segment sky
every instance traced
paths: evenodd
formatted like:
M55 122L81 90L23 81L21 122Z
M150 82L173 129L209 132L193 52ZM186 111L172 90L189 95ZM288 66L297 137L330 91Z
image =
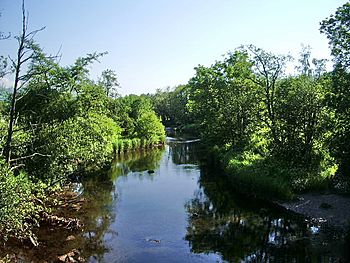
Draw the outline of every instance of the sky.
M47 54L61 53L62 57L60 62L62 66L71 65L77 58L93 52L109 52L99 62L92 65L90 70L92 79L97 79L103 70L110 69L116 71L121 87L119 92L123 95L130 94L153 93L157 90L184 84L195 74L194 68L199 65L209 66L229 51L233 50L241 45L252 44L276 54L289 54L297 56L301 49L302 44L311 46L313 56L317 58L330 58L327 38L319 33L319 22L334 13L337 8L348 1L341 0L172 0L26 0L25 4L29 17L29 30L45 27L35 38ZM0 54L15 57L16 43L12 36L18 35L21 29L21 0L0 0L0 31L10 32L12 38L0 41ZM11 76L1 82L11 84Z

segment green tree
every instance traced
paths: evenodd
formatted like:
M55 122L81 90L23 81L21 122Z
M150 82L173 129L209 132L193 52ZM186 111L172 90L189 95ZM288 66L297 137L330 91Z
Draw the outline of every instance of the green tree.
M335 66L332 75L332 88L327 98L328 105L334 110L335 116L332 129L333 133L330 142L330 146L334 155L341 163L341 171L345 174L350 174L350 146L348 142L350 138L350 75L349 71L350 61L350 3L348 2L337 9L335 13L321 22L320 32L326 35L329 40L331 51L335 61Z
M252 80L259 86L260 108L258 114L260 119L269 130L273 143L272 147L282 148L283 146L278 134L276 119L276 96L277 84L280 78L283 76L286 62L291 59L289 56L280 55L276 55L266 51L253 45L250 45L245 48L241 47L248 53L253 65L253 70L254 74Z
M113 70L108 69L103 71L99 80L98 83L100 85L103 87L108 98L109 97L115 98L119 96L117 89L119 86L117 75Z
M251 68L252 64L248 61L248 57L246 52L237 51L231 54L222 62L217 62L209 68L202 66L196 67L196 75L189 81L190 93L188 104L195 118L198 122L205 141L212 145L217 145L221 146L227 144L235 148L241 148L245 146L251 134L254 120L254 110L256 107L256 86L251 79L253 78Z
M164 141L165 135L164 127L161 122L159 118L154 111L152 104L150 100L147 96L142 96L130 95L119 99L117 99L118 103L114 103L115 105L116 115L123 115L124 117L121 121L121 126L124 130L123 136L127 138L140 138L152 140L156 143L158 141Z
M329 40L329 44L333 55L335 57L336 63L341 65L346 68L350 65L350 47L349 49L350 41L350 34L349 36L350 28L350 3L348 2L336 10L335 14L333 14L328 18L324 20L320 23L320 31L326 35Z
M154 108L156 112L162 119L163 124L168 127L177 127L181 128L194 122L188 109L187 104L188 104L189 88L187 85L180 85L172 89L168 88L163 91L158 89L155 95L150 95Z

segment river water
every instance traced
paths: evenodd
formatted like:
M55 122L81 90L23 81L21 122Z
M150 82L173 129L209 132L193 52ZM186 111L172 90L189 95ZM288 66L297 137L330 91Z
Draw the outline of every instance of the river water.
M86 179L80 187L85 198L90 202L78 213L85 225L83 232L76 233L60 230L50 230L39 238L42 246L31 254L31 260L51 260L74 249L89 262L350 262L343 233L331 227L321 226L302 217L287 212L279 208L256 200L246 199L232 192L224 175L203 161L205 155L198 142L177 140L169 138L165 148L127 154L120 156L113 164L109 172Z

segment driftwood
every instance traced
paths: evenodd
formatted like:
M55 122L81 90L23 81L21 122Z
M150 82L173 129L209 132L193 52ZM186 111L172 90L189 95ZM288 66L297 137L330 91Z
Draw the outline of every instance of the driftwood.
M73 218L69 218L59 217L54 215L50 215L45 212L44 212L42 217L44 221L53 226L56 226L65 228L72 231L77 230L81 230L83 227L83 223L78 219Z

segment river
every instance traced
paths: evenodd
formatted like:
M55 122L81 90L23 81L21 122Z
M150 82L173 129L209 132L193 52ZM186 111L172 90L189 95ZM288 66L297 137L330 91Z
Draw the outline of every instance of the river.
M42 246L30 254L31 260L52 260L63 254L73 250L89 262L350 262L343 233L329 226L323 226L270 204L255 200L247 199L232 192L228 186L227 179L218 169L205 163L204 154L198 142L177 140L169 137L168 142L164 148L124 154L114 161L111 170L107 173L87 178L79 187L85 199L90 201L77 213L85 225L83 232L73 233L62 230L49 229L45 234L41 233L39 237Z

